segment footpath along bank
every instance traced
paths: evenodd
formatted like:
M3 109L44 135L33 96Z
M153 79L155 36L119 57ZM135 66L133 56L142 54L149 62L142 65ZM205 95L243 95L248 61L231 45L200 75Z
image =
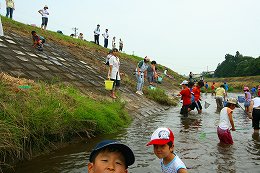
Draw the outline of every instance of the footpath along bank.
M174 105L174 100L169 99L164 92L169 93L178 90L178 85L182 79L178 74L171 71L169 73L175 77L175 81L165 78L162 84L158 87L163 90L153 91L145 90L145 96L140 96L135 94L135 76L132 75L137 63L141 58L124 54L120 54L121 62L121 70L125 75L122 80L122 85L120 88L120 98L116 100L109 99L109 92L104 89L104 81L107 74L107 67L104 63L106 54L109 50L88 42L78 40L49 31L42 33L39 29L3 18L3 25L5 33L5 37L0 37L0 69L1 73L0 82L1 91L0 118L1 135L0 146L0 166L14 161L32 157L36 153L42 152L52 145L51 149L55 148L52 142L65 142L70 140L72 136L86 136L97 135L97 132L106 133L112 132L118 128L126 127L130 122L132 118L136 118L141 119L169 108L170 105ZM30 34L31 30L35 30L46 38L46 42L43 53L33 48ZM160 66L157 68L162 72L164 67ZM166 106L162 105L156 102L164 103ZM38 137L43 135L43 139Z

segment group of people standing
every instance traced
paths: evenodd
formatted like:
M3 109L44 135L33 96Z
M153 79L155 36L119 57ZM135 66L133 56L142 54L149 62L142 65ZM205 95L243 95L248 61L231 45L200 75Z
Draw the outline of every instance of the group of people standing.
M145 79L147 78L149 85L149 86L153 86L157 79L158 75L157 71L156 70L156 61L151 61L150 63L150 59L146 56L143 60L139 61L135 70L134 74L136 77L137 83L136 94L141 95L143 95L143 90ZM113 86L110 97L115 98L117 98L116 93L116 91L120 85L120 79L121 79L120 75L125 75L122 73L120 73L120 62L119 58L118 53L119 52L117 48L113 48L113 49L109 51L108 55L107 55L105 64L109 66L108 74L107 78L113 81L114 81Z
M100 25L98 24L94 31L94 40L95 44L99 45L99 37L101 32L100 29ZM102 35L104 39L104 47L106 48L108 47L108 43L109 37L108 29L105 29L105 31ZM121 38L119 40L119 49L117 49L121 52L123 49L123 42ZM112 49L116 48L116 37L113 37L112 40Z

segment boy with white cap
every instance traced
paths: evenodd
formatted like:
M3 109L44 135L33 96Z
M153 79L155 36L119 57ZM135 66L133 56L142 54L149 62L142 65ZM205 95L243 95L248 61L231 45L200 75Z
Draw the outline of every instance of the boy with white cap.
M154 146L154 152L156 156L160 159L161 168L163 173L187 173L187 169L185 165L181 160L174 152L174 135L172 131L168 128L167 128L162 127L155 130L151 137L151 139L149 143L147 143L147 146L152 145Z
M181 109L180 114L184 115L186 117L188 116L188 112L192 109L190 108L191 106L191 92L189 88L188 87L188 83L190 83L186 80L185 80L180 84L182 87L182 91L176 96L181 96L181 98L183 101L183 105Z

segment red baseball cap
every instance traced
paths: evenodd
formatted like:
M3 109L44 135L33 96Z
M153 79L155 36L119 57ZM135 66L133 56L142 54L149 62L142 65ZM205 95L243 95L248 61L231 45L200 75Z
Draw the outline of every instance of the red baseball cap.
M147 143L147 146L155 144L160 145L164 145L168 143L169 142L173 142L174 144L174 135L172 131L168 128L161 127L161 128L156 129L153 134L152 133L151 139L149 143Z

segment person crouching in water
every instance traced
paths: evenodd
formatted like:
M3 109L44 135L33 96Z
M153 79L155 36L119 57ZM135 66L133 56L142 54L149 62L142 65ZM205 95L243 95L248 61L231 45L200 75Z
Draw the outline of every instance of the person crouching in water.
M186 117L188 116L188 112L192 109L190 109L191 103L191 92L189 88L188 87L188 82L189 81L185 80L179 85L182 85L182 91L176 96L181 96L181 98L183 101L183 105L181 109L180 114L184 115Z
M235 131L235 128L232 114L234 110L238 103L236 98L229 98L227 101L227 107L225 107L221 110L220 115L219 126L218 124L217 131L218 137L220 141L220 143L224 144L228 144L232 145L233 144L233 140L230 132L230 128L233 131Z
M44 37L37 35L36 31L33 31L31 32L33 41L33 46L35 49L37 45L38 46L37 49L41 51L43 50L43 45L45 42L45 41Z
M194 101L192 101L191 108L191 110L194 110L196 108L199 114L203 113L202 112L202 107L200 101L201 100L200 95L200 88L204 86L204 82L203 81L199 81L196 85L196 86L192 88L192 92L194 96Z

